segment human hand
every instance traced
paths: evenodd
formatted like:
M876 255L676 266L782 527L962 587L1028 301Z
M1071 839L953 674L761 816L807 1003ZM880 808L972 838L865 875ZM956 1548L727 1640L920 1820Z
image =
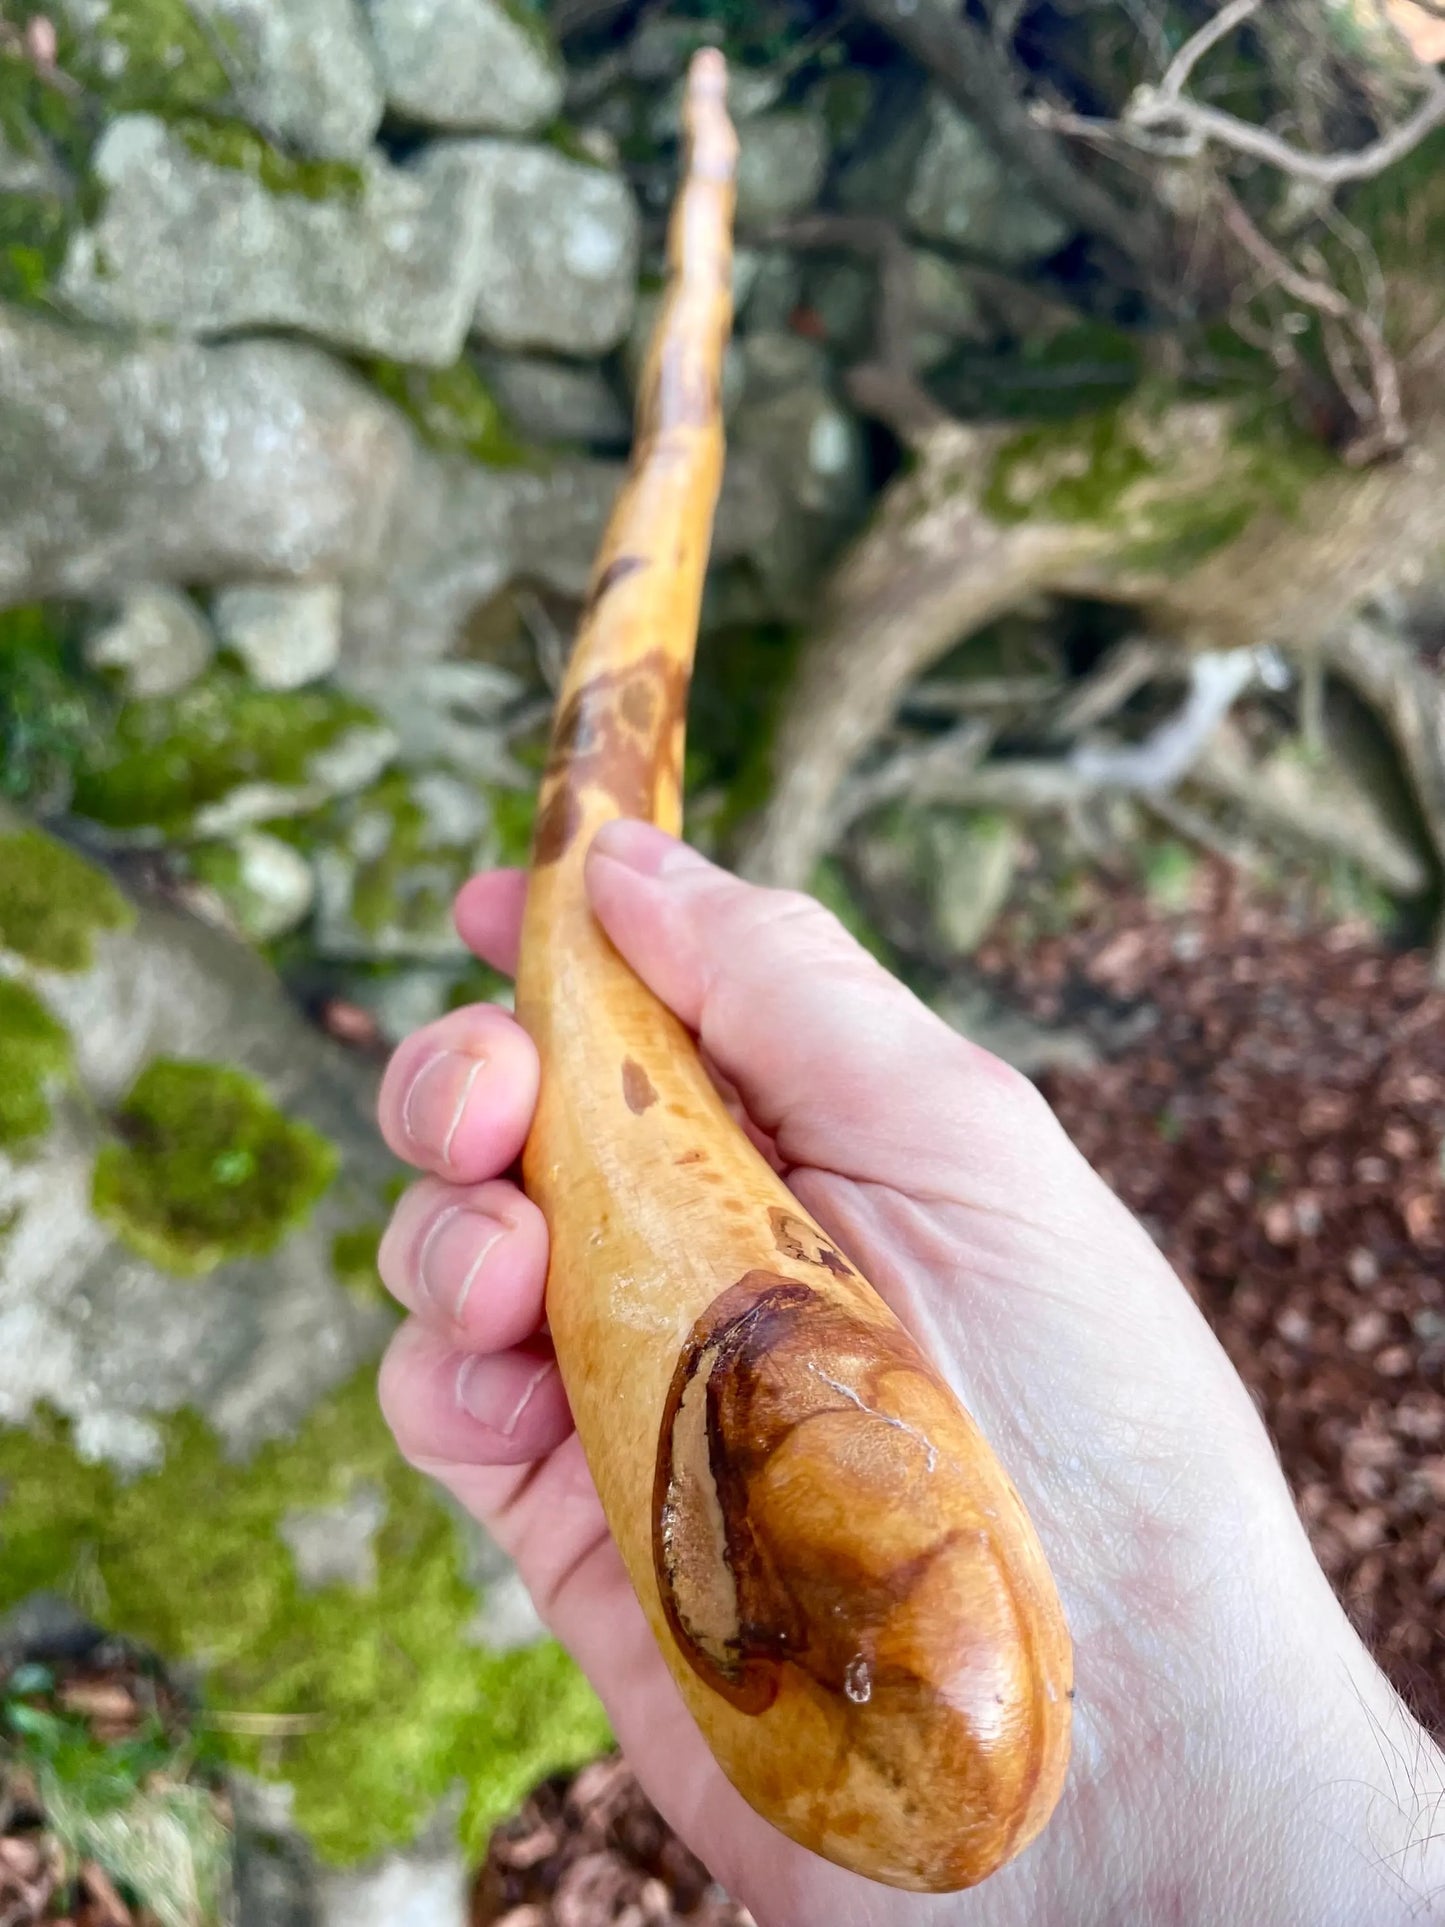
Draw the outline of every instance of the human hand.
M1111 1922L1370 1924L1417 1917L1445 1869L1428 1820L1445 1798L1445 1766L1360 1646L1313 1557L1253 1404L1188 1296L1140 1227L1079 1158L1030 1084L941 1024L808 899L745 886L654 829L622 822L599 832L586 867L592 907L621 955L692 1030L741 1116L804 1204L872 1282L958 1390L1018 1488L1048 1553L1075 1640L1074 1756L1060 1807L1037 1843L980 1889L964 1896L906 1897L842 1872L790 1843L753 1813L723 1778L680 1702L609 1537L542 1328L547 1235L540 1215L509 1180L537 1098L537 1055L514 1018L490 1006L453 1012L399 1047L382 1087L380 1122L395 1152L430 1173L403 1198L381 1248L381 1274L409 1313L382 1366L381 1401L404 1453L446 1485L514 1557L541 1614L594 1682L632 1765L661 1812L766 1927L904 1927ZM513 968L525 878L497 871L465 886L456 916L467 943L500 969Z

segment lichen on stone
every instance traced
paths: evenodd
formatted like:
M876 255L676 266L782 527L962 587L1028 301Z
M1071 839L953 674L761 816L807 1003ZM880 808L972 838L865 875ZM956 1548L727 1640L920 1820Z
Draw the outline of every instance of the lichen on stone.
M33 828L0 835L0 945L40 968L70 972L90 968L95 934L129 927L135 911L104 873L55 839Z
M362 371L375 387L406 414L428 444L444 452L465 454L487 466L507 468L533 464L538 458L515 433L502 408L474 364L464 356L448 368L431 369L376 358L363 364Z
M70 1065L70 1042L65 1029L28 986L0 977L0 1141L0 1150L11 1150L43 1134L51 1120L49 1087L64 1076Z
M201 1277L229 1258L269 1254L308 1213L337 1173L337 1150L308 1124L284 1116L254 1079L231 1067L157 1058L142 1073L115 1116L116 1139L101 1148L93 1177L93 1209L136 1251L164 1269L182 1277Z
M201 114L188 114L171 120L172 130L194 156L213 165L243 172L273 194L298 196L315 201L359 199L365 188L365 174L355 163L331 159L300 158L284 153L252 128L238 121L217 119Z
M256 688L231 666L222 665L174 696L122 704L108 743L94 751L75 775L75 812L119 831L148 830L183 836L194 828L198 813L245 785L262 784L279 789L304 787L316 756L336 744L348 730L376 726L376 716L362 704L324 686L277 692Z
M0 1611L42 1587L103 1607L107 1625L201 1666L208 1704L224 1733L228 1711L300 1720L299 1733L269 1742L225 1732L224 1749L239 1763L295 1786L295 1818L328 1860L350 1863L412 1839L459 1780L466 1789L463 1843L478 1856L491 1826L542 1776L595 1755L608 1741L605 1717L579 1672L552 1642L498 1655L471 1643L478 1602L455 1520L425 1481L403 1463L377 1409L370 1368L313 1413L294 1439L268 1444L246 1465L226 1460L205 1424L189 1413L167 1421L164 1464L126 1483L107 1468L77 1461L65 1425L43 1417L28 1432L0 1430ZM278 1529L288 1513L343 1503L363 1479L380 1491L387 1508L375 1540L376 1584L368 1592L337 1584L306 1591Z

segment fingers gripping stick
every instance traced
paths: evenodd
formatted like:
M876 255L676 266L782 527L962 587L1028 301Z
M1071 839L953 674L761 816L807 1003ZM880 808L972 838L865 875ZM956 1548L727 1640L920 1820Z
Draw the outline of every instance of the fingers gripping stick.
M1052 1579L1021 1502L967 1413L879 1297L798 1204L724 1110L684 1029L629 971L598 929L584 898L583 861L594 831L618 815L678 828L685 701L723 452L719 380L730 319L730 241L735 153L721 56L708 50L694 60L686 97L687 166L669 234L670 277L639 398L634 461L602 544L557 716L542 790L518 974L517 1011L541 1052L541 1098L524 1156L524 1181L551 1229L547 1314L570 1404L616 1542L666 1661L720 1765L753 1807L795 1840L856 1871L902 1887L945 1891L979 1882L1038 1833L1058 1799L1068 1756L1071 1649Z

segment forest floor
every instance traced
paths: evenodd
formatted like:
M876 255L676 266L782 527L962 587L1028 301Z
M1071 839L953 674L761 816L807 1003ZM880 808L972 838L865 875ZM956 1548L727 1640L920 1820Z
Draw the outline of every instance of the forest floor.
M1100 1061L1046 1078L1047 1096L1084 1154L1146 1224L1186 1281L1262 1409L1319 1557L1365 1638L1423 1720L1445 1733L1445 994L1432 989L1423 952L1390 950L1370 923L1326 922L1206 864L1168 895L1127 880L1089 882L1061 926L1038 913L1050 894L1046 877L999 921L975 959L977 975L1006 1006L1093 1040ZM497 1829L473 1890L473 1927L747 1927L749 1916L722 1894L649 1806L623 1760L608 1758L536 1789L517 1815ZM69 1920L77 1927L149 1927L93 1866L66 1883L34 1789L12 1784L0 1818L0 1924L11 1927ZM37 1715L96 1740L164 1743L165 1711L141 1677L118 1674L38 1682Z

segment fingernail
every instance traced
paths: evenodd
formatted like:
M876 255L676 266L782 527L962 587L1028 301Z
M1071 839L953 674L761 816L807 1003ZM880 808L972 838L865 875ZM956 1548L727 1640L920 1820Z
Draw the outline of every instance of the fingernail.
M403 1101L402 1120L407 1137L420 1150L449 1163L452 1144L463 1117L468 1098L485 1059L448 1050L426 1059L414 1076Z
M707 869L707 860L687 845L651 824L629 819L621 819L604 824L596 833L590 850L645 876L666 877L683 872Z
M471 1290L487 1256L510 1227L505 1222L459 1204L443 1210L430 1226L423 1241L418 1262L419 1281L426 1296L452 1319L461 1322Z
M458 1370L456 1392L458 1404L473 1418L504 1437L512 1437L535 1393L556 1369L555 1360L539 1360L530 1376L520 1383L513 1365L503 1356L491 1357L472 1354L463 1360Z

